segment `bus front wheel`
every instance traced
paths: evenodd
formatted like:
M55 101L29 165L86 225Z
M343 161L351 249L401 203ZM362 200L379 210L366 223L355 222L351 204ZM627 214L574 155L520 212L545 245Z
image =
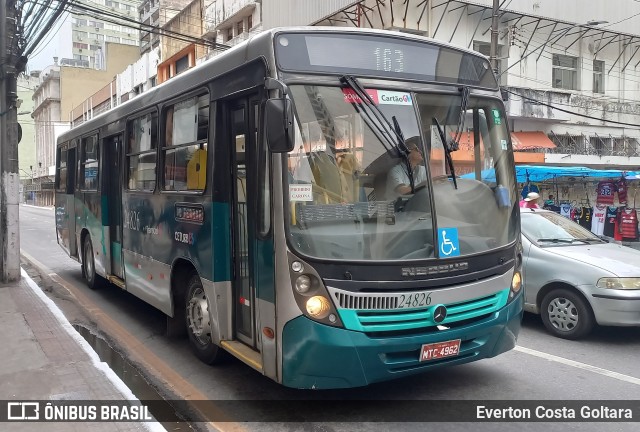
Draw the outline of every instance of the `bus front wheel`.
M87 284L90 289L96 289L98 286L97 278L95 270L95 264L93 252L92 243L89 235L87 235L84 240L83 247L83 273Z
M218 362L222 356L222 350L217 345L213 343L211 335L211 320L209 312L209 303L200 279L198 275L194 274L189 280L185 304L186 304L186 323L188 335L192 349L197 357L206 364L213 364Z

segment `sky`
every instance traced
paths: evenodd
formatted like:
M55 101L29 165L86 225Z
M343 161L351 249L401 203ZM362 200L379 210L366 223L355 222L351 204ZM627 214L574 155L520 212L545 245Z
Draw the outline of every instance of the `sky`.
M53 64L53 57L56 56L59 58L72 56L71 47L68 47L66 51L61 48L60 40L64 38L71 41L71 18L68 13L64 13L58 21L44 37L39 44L34 50L29 57L27 68L29 72L37 70L41 70Z

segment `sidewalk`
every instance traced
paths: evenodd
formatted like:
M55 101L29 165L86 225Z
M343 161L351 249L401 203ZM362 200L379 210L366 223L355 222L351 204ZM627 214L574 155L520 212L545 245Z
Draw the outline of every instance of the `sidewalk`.
M113 371L101 361L89 345L73 328L58 308L22 269L22 279L18 282L0 285L0 402L0 409L7 410L8 406L4 401L26 401L85 400L89 401L136 400L135 396ZM123 422L14 422L0 424L1 430L23 431L165 431L159 423ZM0 418L7 419L7 412L1 412ZM41 408L40 419L44 417Z

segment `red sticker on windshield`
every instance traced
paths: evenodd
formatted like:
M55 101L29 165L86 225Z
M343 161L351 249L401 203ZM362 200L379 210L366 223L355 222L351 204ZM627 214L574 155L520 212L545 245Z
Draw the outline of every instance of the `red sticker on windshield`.
M347 88L346 89L342 89L344 97L344 101L347 103L363 103L362 99L356 94L354 90ZM379 104L378 91L374 89L365 89L366 92L376 105Z

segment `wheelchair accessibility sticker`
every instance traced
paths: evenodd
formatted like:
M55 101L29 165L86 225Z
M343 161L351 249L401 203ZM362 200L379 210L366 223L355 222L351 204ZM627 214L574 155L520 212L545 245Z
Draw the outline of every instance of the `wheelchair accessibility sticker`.
M458 234L457 228L439 228L438 233L439 253L442 258L447 257L460 256Z

